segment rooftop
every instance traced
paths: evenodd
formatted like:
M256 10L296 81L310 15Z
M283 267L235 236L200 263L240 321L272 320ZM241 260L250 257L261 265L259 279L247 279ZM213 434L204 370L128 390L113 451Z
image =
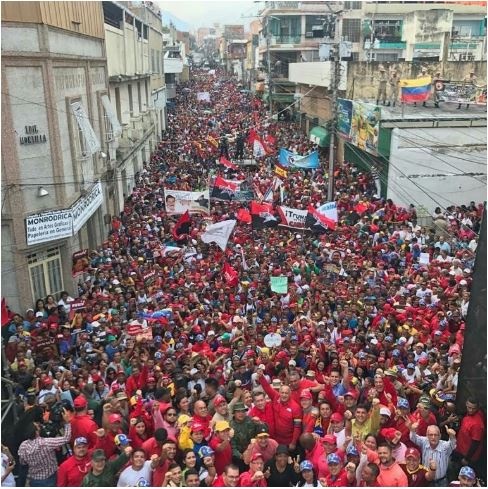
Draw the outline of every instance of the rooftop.
M432 121L450 121L451 125L453 121L458 121L460 125L466 126L467 125L486 126L487 112L487 105L470 105L469 110L463 103L461 109L457 109L458 105L455 103L440 103L439 108L435 108L432 101L428 101L425 108L420 102L416 106L409 104L404 106L402 111L402 105L391 107L380 105L382 126L387 128L389 122L405 122L410 128L413 122L426 123L430 126ZM376 100L364 99L363 102L375 104ZM400 124L395 124L396 128Z

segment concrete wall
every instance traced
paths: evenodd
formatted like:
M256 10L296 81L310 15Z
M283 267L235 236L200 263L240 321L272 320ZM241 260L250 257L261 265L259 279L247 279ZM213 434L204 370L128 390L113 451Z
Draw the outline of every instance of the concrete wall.
M468 203L472 200L479 202L486 200L486 163L487 159L486 140L486 127L461 127L449 128L438 128L404 129L395 128L392 132L390 161L388 177L388 197L403 206L413 203L418 207L421 205L431 212L439 205L446 207L455 204ZM471 176L461 175L469 172Z
M327 87L331 87L332 62L328 61L322 62L314 62L292 63L289 64L289 75L288 79L292 82ZM347 62L343 61L342 60L340 70L341 75L338 90L346 90L347 70Z
M420 72L421 67L419 63L401 62L388 63L370 62L348 62L347 98L364 99L375 99L378 86L377 80L379 75L378 67L381 65L385 66L387 70L392 69L396 69L400 74L400 78L416 78ZM457 80L463 80L465 76L469 75L469 70L474 69L480 85L486 84L486 72L487 66L486 61L482 62L444 62L444 69L441 63L428 63L428 73L432 76L437 70L441 70L443 75L446 79Z
M299 85L296 92L303 95L296 107L299 112L306 115L309 118L318 118L321 125L331 118L330 100L327 89L322 87L316 87L311 93L309 85Z

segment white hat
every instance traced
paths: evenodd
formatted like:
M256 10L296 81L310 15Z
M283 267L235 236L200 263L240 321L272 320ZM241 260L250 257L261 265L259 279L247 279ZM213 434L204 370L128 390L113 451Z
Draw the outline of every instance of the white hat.
M290 366L296 367L296 363L295 360L290 360L288 363L289 367Z
M207 334L207 338L209 336L214 336L215 334L216 333L212 330L209 330Z
M193 367L190 371L190 375L192 375L192 376L198 373L199 371L198 369L194 368Z
M391 412L387 407L384 407L380 408L380 415L385 415L389 417L391 417Z
M258 367L258 369L266 370L265 369L265 365L264 364L260 364Z
M40 311L39 311L36 313L36 317L43 317L43 313Z

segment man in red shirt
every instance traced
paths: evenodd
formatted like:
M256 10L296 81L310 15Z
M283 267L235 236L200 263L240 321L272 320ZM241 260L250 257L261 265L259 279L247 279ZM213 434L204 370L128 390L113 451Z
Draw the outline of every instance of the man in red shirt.
M420 487L429 486L430 482L435 479L436 467L435 461L430 461L430 466L427 468L420 464L421 456L420 452L415 448L408 448L405 454L405 464L400 464L408 479L408 487Z
M476 469L482 453L482 441L485 435L486 430L484 417L479 405L479 401L473 398L469 398L466 402L466 407L467 411L461 422L460 428L457 434L457 445L456 450L452 456L452 468L450 468L450 480L454 480L461 466L470 466Z
M289 384L291 391L291 396L292 400L299 404L300 404L301 393L305 390L308 390L313 393L315 392L317 393L321 391L325 388L325 385L319 384L318 382L309 380L301 377L298 371L295 370L289 373Z
M345 468L343 465L343 459L335 453L332 453L327 456L327 461L329 469L329 474L320 482L327 487L346 487L355 485L356 477L356 466L352 463L348 463Z
M233 464L226 466L223 473L217 477L211 487L239 487L239 468Z
M230 424L226 421L217 421L214 428L214 434L210 440L209 445L214 451L216 455L215 458L215 467L217 475L219 475L223 473L226 466L230 465L232 461L232 449L230 441L231 440L230 433Z
M257 374L257 378L264 390L271 400L273 409L275 424L275 438L278 443L287 445L292 453L296 448L297 442L301 432L302 422L302 414L300 406L295 403L291 398L291 392L289 386L282 386L278 393L272 388L264 376L262 370L258 370Z
M73 447L73 455L68 458L59 466L57 476L57 487L81 487L83 479L90 469L91 465L91 454L88 448L88 440L84 437L79 437L74 440Z
M239 486L244 487L267 487L267 483L263 472L264 466L264 461L262 455L259 453L255 453L251 459L250 464L250 470L240 475L239 482Z
M248 412L248 416L252 418L254 422L264 423L268 426L270 437L274 439L274 414L273 410L272 403L266 400L264 392L257 391L253 393L253 401L254 405Z
M97 424L93 420L87 413L87 400L81 394L74 399L73 405L74 403L75 414L70 421L72 433L71 439L71 443L73 443L75 439L82 437L87 439L88 443L88 448L91 449L95 447L97 440L96 432L98 428Z

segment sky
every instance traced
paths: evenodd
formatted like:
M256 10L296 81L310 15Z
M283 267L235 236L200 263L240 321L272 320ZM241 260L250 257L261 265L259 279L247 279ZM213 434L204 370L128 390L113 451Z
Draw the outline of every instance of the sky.
M224 1L204 0L183 1L177 0L157 1L157 3L162 10L169 12L175 16L180 20L188 24L191 29L195 29L199 27L210 27L216 22L223 24L243 24L247 27L254 18L241 18L241 14L245 17L256 15L259 9L264 7L264 2L233 0Z

